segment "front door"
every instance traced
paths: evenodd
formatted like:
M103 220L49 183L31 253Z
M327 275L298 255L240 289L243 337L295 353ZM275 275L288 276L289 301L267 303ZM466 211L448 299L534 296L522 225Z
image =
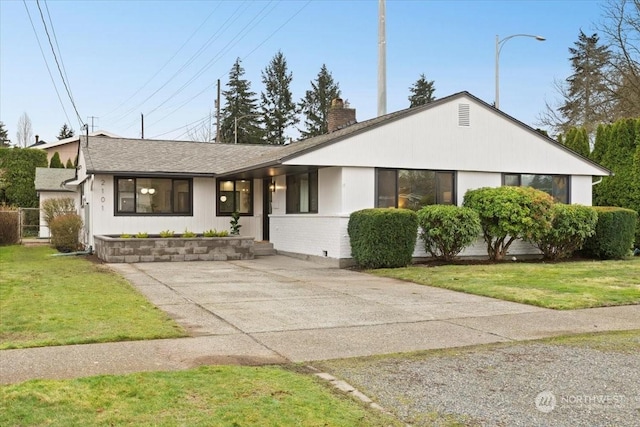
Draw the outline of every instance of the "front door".
M262 213L263 221L263 234L262 239L265 241L269 241L269 216L272 212L272 182L271 178L266 178L268 179L263 179L263 215Z

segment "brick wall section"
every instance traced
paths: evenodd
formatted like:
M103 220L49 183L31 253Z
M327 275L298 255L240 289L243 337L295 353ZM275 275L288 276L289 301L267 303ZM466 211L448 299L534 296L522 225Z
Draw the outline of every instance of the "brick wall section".
M96 255L102 260L109 263L121 263L183 261L218 261L254 259L254 237L238 237L206 238L202 237L190 238L149 238L141 239L131 238L125 239L106 236L94 236Z
M349 125L356 123L356 110L351 108L344 108L344 103L340 98L332 100L332 105L328 112L327 121L328 132L330 133Z

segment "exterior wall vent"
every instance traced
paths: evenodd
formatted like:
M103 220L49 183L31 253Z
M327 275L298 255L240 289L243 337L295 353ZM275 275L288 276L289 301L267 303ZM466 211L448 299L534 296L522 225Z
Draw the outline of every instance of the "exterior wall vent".
M463 127L469 127L470 125L470 105L468 104L458 104L458 126Z

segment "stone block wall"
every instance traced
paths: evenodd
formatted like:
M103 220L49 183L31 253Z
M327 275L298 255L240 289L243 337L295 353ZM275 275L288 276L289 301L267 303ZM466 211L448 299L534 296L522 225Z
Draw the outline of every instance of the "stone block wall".
M123 238L100 235L94 236L96 255L102 260L109 263L164 262L173 261L212 261L245 260L254 258L254 237L206 237L184 238L178 237L166 238L152 237L139 239L135 238Z

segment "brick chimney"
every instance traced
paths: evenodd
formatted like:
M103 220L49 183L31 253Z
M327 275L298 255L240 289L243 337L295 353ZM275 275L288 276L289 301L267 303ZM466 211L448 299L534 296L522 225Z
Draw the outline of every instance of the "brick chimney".
M344 101L340 98L336 98L332 100L327 119L328 132L330 133L350 125L356 123L356 113L355 109L349 108L345 108Z

